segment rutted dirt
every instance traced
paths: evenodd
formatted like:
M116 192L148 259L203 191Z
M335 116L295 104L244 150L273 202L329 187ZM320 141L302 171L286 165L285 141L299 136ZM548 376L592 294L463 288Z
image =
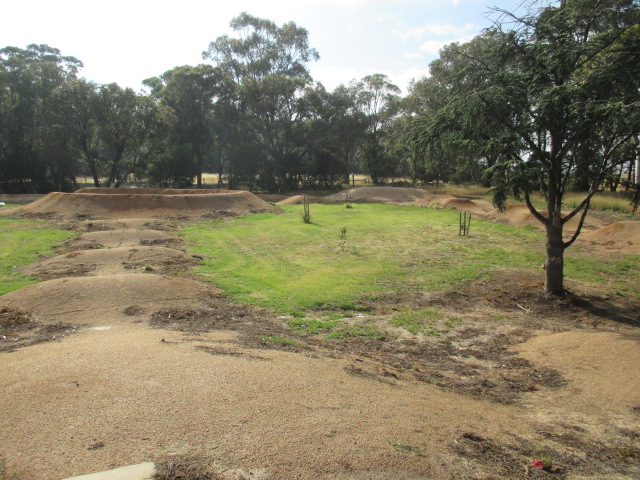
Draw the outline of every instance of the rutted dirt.
M78 224L80 239L68 241L60 255L31 266L32 271L51 279L0 297L0 358L4 367L0 404L0 452L10 469L26 471L35 479L57 479L140 462L195 456L218 472L245 472L241 478L282 479L636 478L640 471L640 421L638 305L598 298L597 293L562 300L541 295L540 277L516 271L496 272L493 278L471 282L455 292L420 295L409 292L363 304L360 312L346 312L348 321L363 325L387 324L390 306L437 309L444 314L463 318L463 322L435 336L358 336L335 339L293 331L286 319L254 307L235 304L215 288L192 277L165 275L186 270L200 260L174 248L182 241L172 233L181 221L137 218L133 220L86 220ZM534 459L551 459L546 471L531 466Z

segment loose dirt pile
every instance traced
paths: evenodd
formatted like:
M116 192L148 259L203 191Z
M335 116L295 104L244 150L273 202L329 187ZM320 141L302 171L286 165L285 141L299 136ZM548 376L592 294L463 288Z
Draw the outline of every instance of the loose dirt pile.
M460 211L466 211L478 215L485 215L494 208L490 202L481 200L475 200L447 195L429 195L415 204L419 206L428 206L446 209L454 209Z
M640 254L640 221L625 221L611 224L594 231L586 232L582 235L581 240L592 244L624 250L624 252L634 254Z
M165 217L220 215L244 215L254 213L276 212L277 209L249 192L216 190L199 191L195 190L178 191L159 189L95 189L83 189L78 193L51 193L32 203L14 210L12 213L22 215L46 214L50 215L106 217Z

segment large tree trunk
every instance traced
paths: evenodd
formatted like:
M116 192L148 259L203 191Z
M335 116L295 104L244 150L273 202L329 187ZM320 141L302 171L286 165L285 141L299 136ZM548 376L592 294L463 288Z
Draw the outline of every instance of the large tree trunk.
M199 153L195 155L197 170L197 188L202 190L203 186L202 180L203 168L203 158L202 154Z
M546 225L546 238L547 236L546 249L547 257L545 263L545 291L555 294L560 294L564 293L563 278L564 280L563 267L563 256L565 248L563 242L562 231L562 227L559 228L553 225Z
M640 185L640 139L637 134L634 137L636 148L635 172L635 185Z
M90 161L89 164L95 187L100 187L100 181L97 169L94 161Z

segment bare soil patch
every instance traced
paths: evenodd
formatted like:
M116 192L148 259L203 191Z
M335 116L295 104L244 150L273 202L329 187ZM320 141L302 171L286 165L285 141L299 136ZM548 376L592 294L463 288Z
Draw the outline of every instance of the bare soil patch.
M116 230L95 231L83 234L68 240L65 244L66 250L86 250L107 247L111 248L116 247L157 246L177 246L182 244L182 240L174 235L169 234L166 232L155 230L120 229Z
M174 271L189 269L201 261L192 255L175 249L158 246L137 246L131 247L96 248L88 250L75 250L69 253L49 258L32 265L25 269L25 274L38 276L44 279L89 275L113 275L127 273L148 273L153 272L164 274Z
M51 323L42 322L37 318L30 314L16 308L6 307L0 307L0 353L7 352L11 352L23 347L34 345L39 343L60 340L67 336L78 332L79 326L63 322Z

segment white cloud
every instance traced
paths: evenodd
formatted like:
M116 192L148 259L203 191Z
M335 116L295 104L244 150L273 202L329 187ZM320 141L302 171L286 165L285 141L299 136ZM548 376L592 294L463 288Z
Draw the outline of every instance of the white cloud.
M409 60L421 60L425 58L425 56L423 53L411 52L406 52L403 57Z
M456 25L449 23L441 23L432 23L421 26L407 28L403 30L394 30L391 32L403 41L406 41L410 39L421 40L429 35L442 36L462 36L471 33L477 33L481 28L471 23L467 23L463 25Z
M479 29L475 24L467 23L462 26L455 25L447 23L434 23L432 24L428 24L423 27L425 32L428 33L440 36L448 36L453 35L460 36Z
M419 51L429 54L437 54L443 47L447 45L455 42L460 43L465 43L471 41L474 37L474 35L468 35L460 37L443 40L430 40L425 42L420 46Z

